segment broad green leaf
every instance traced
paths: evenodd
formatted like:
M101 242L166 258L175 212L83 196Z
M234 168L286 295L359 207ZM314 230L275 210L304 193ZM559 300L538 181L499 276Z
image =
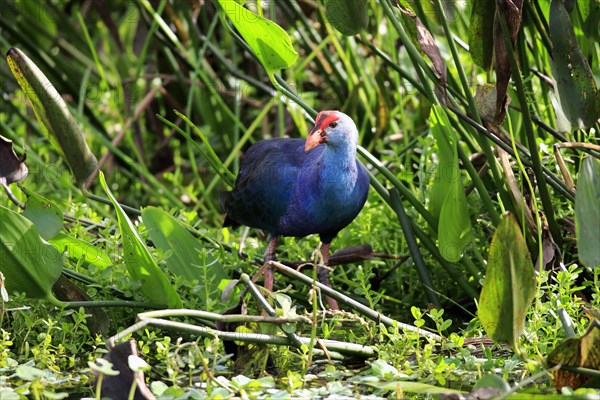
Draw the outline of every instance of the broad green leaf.
M345 36L352 36L367 28L368 22L368 0L329 0L325 3L326 17L333 27Z
M0 206L0 219L2 228L0 230L0 270L4 275L4 285L9 293L15 291L22 292L32 298L43 298L55 303L59 303L50 291L63 270L63 260L61 254L48 243L41 238L34 224L23 216L7 208Z
M261 16L255 14L232 0L218 0L221 9L233 24L240 34L252 49L267 72L270 76L282 69L287 68L294 64L299 54L294 50L289 36L286 31L273 22Z
M470 218L467 206L467 201L461 181L458 160L456 138L445 113L441 107L436 106L433 110L432 117L434 121L432 132L438 148L439 163L430 199L430 209L434 217L438 217L438 245L441 255L450 262L456 262L460 260L467 246L472 240L472 230Z
M550 39L553 47L552 55L550 62L558 93L562 110L574 129L591 127L600 117L600 94L596 85L593 73L588 62L582 53L577 42L573 26L569 15L562 0L552 0L550 9L549 24Z
M151 255L148 249L142 240L130 219L125 213L107 186L103 173L100 171L99 176L102 187L114 206L117 214L118 222L123 242L124 257L127 270L133 279L141 281L141 290L144 295L154 302L159 303L166 304L171 308L182 308L182 303L179 296Z
M46 240L49 240L55 236L63 227L63 215L59 207L49 200L24 187L23 190L27 195L26 209L22 214L34 224L38 230L40 236Z
M533 266L529 252L519 225L512 214L507 213L494 233L490 247L486 274L480 296L478 314L482 324L488 336L497 342L507 343L516 349L517 341L523 330L526 314L535 295L536 284Z
M577 190L575 198L575 221L578 250L578 256L581 262L590 268L600 266L600 187L600 161L588 157L583 161L577 184Z
M99 268L103 269L112 265L112 262L108 255L102 251L98 249L98 247L79 239L62 233L58 233L49 241L59 252L67 252L68 256L77 260L84 258L88 262Z
M61 152L63 157L67 162L75 177L78 184L83 184L95 170L98 162L88 147L81 129L68 110L67 106L58 92L41 71L23 52L16 48L10 48L7 54L8 65L31 104L42 129Z
M487 0L475 0L472 4L472 8L469 27L469 51L474 62L485 70L491 69L494 45L493 38L493 30L496 7Z
M165 253L171 254L166 260L169 270L175 274L185 277L189 281L198 280L200 288L199 292L204 306L209 304L209 297L218 298L220 294L219 285L222 279L226 279L227 277L221 265L216 258L203 251L200 241L192 236L187 230L180 225L178 221L163 210L153 207L147 207L142 210L142 216L144 224L154 245Z

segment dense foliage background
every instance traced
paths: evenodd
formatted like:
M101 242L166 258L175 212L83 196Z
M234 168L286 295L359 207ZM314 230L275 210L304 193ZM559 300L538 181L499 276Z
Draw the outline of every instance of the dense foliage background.
M599 312L598 216L600 100L596 83L600 78L600 2L594 1L432 1L301 0L247 1L243 13L229 0L48 1L4 0L0 12L0 43L5 51L17 47L43 72L67 105L107 181L79 179L77 172L88 167L68 161L73 148L56 142L32 110L29 94L21 89L7 62L1 63L0 135L12 140L18 157L26 153L28 178L10 186L17 200L27 204L30 220L58 250L68 251L59 268L94 300L136 300L135 308L64 308L6 280L10 301L4 300L0 325L0 390L49 396L49 392L92 392L87 363L106 353L105 339L135 323L135 312L168 304L221 313L236 304L240 294L225 287L230 280L258 270L249 260L262 258L266 244L260 232L251 231L244 249L247 259L237 255L241 231L223 228L218 192L230 188L244 150L258 140L273 137L306 137L316 110L339 109L357 122L361 147L358 156L370 172L372 185L367 205L356 220L334 240L332 250L369 243L365 261L334 267L333 287L386 316L434 331L445 338L444 345L362 317L351 309L298 328L298 333L374 346L378 360L362 371L364 379L333 384L353 374L351 364L334 363L326 368L306 350L271 346L268 358L234 363L225 356L221 342L152 327L133 334L141 353L152 366L147 379L171 386L171 393L158 383L151 389L164 397L262 394L274 389L293 397L339 394L402 395L421 391L398 383L407 380L470 391L479 379L493 372L514 385L534 382L537 393L556 394L545 368L546 357L567 337L582 336ZM491 333L486 321L499 322L479 297L487 270L508 266L514 275L498 287L532 286L509 295L507 331ZM292 299L274 302L286 316L316 313L318 304L309 302L311 287L277 273L277 287ZM286 239L278 258L292 262L310 260L319 238ZM147 289L135 266L148 262L164 273L161 293ZM262 376L265 368L278 378L271 381L215 381L214 374ZM48 225L55 222L42 210L52 208L62 216L55 233ZM577 366L598 370L598 353ZM2 193L0 205L14 213L19 207ZM5 244L21 241L20 236L3 228ZM152 236L168 225L178 236ZM265 23L254 12L284 28L280 33ZM55 284L52 296L64 301L77 300L58 292ZM481 337L487 334L496 342L509 342L512 351ZM260 314L255 303L249 300L250 314ZM178 230L193 232L194 242ZM114 210L117 202L123 205L123 215ZM127 215L135 224L124 230ZM46 281L49 291L58 275ZM36 272L40 262L26 265Z

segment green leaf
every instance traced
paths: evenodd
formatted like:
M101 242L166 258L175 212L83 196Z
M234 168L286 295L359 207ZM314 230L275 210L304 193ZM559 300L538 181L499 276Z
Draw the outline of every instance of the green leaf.
M163 210L153 207L147 207L142 210L142 216L144 224L154 245L165 253L171 253L170 257L166 259L167 266L172 273L185 277L190 282L196 279L199 283L201 300L203 305L210 305L209 298L217 299L220 293L219 286L220 282L227 277L222 267L215 258L202 249L201 242L195 238L185 229L180 225L178 221Z
M222 11L224 12L244 39L252 49L267 72L270 76L282 69L287 68L294 64L299 54L294 50L289 36L286 31L273 22L246 9L233 0L218 0Z
M0 270L4 275L4 284L9 293L14 291L23 292L31 298L44 298L56 304L58 300L53 296L51 290L63 270L63 260L61 254L48 243L41 238L34 224L23 216L7 208L0 206L0 220L2 224L0 231Z
M430 199L430 209L434 217L438 217L438 246L441 254L447 261L456 262L460 260L467 246L471 241L473 236L470 218L467 206L467 201L461 181L458 160L456 138L444 110L438 106L434 106L432 116L434 122L432 130L438 149L439 163Z
M485 70L491 69L494 45L493 38L493 30L496 7L490 4L489 0L474 0L471 13L468 36L469 40L469 51L474 62Z
M475 390L485 388L493 388L498 390L499 394L508 392L511 388L509 383L501 377L497 375L493 374L488 374L478 380L473 389Z
M104 178L104 174L100 170L99 174L100 182L102 187L114 206L116 211L123 242L124 257L127 270L133 279L141 281L141 292L155 303L165 303L171 308L181 308L182 304L181 299L162 271L158 266L136 230L134 225L125 213L109 189Z
M438 245L442 256L447 260L451 262L458 262L461 258L466 248L471 241L473 236L470 218L467 206L467 200L462 186L458 178L450 185L450 189L444 201L440 215L438 230ZM458 165L455 173L459 176Z
M102 269L111 266L112 262L108 255L102 251L98 249L98 247L79 239L62 233L57 233L49 242L61 253L66 251L69 257L78 260L83 258L88 262Z
M550 60L551 67L555 80L562 110L574 129L592 127L600 117L600 94L596 85L593 73L577 42L573 26L569 14L565 8L563 0L552 0L550 9L549 24L550 39L554 48Z
M334 28L344 35L349 36L354 35L367 28L368 22L368 4L367 0L328 0L325 4L326 17Z
M480 296L478 314L482 324L488 336L497 342L507 343L517 350L517 339L523 331L526 314L535 295L536 283L532 261L525 241L518 224L512 214L507 213L494 233L490 247L486 274Z
M583 161L577 184L577 190L575 198L575 221L578 250L578 256L581 262L590 268L600 266L600 209L598 205L600 204L600 161L588 157Z
M47 380L53 378L55 375L51 370L47 369L42 370L32 366L28 365L19 365L15 370L16 375L21 379L28 381L32 381L41 378Z
M43 73L23 52L16 48L10 48L7 54L8 65L31 104L42 129L45 133L58 148L75 176L77 183L81 185L87 180L97 167L97 161L88 147L83 134L78 124L73 118L61 96Z
M22 214L34 224L38 230L40 236L46 240L49 240L55 236L63 227L63 215L60 209L53 203L49 200L24 187L23 190L27 195L26 209Z

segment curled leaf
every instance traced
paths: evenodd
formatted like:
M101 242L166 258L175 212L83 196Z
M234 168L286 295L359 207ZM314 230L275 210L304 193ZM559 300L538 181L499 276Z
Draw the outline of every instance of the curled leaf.
M58 147L73 173L78 184L84 184L96 170L97 161L88 147L83 134L78 124L73 118L61 96L40 69L20 50L16 48L10 48L7 53L7 60L10 68L22 89L29 100L42 129Z
M442 88L445 88L447 75L446 66L434 38L416 14L407 8L399 6L399 8L405 20L408 18L413 22L416 33L416 37L418 45L421 51L431 60L433 69L440 79L440 84ZM439 102L446 103L442 97Z
M14 182L18 182L26 178L28 174L28 169L24 161L26 156L24 156L20 159L18 158L13 149L13 142L10 140L0 135L0 182L7 185Z
M494 22L494 40L495 56L496 62L495 66L497 82L497 88L496 109L494 123L498 124L502 123L505 117L508 104L508 100L507 91L511 75L511 69L508 54L509 49L506 48L501 27L500 19L504 19L507 24L510 41L514 47L521 25L523 5L523 0L496 0L497 7L496 16Z

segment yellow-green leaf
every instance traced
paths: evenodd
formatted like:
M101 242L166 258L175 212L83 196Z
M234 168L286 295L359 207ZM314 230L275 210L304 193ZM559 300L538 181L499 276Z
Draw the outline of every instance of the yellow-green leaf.
M445 111L440 106L434 106L432 116L432 132L437 144L439 163L430 198L430 208L432 215L438 219L438 245L441 255L450 262L456 262L460 260L473 237L470 216L468 211L467 202L460 176L460 170L458 165L457 142L454 131L451 127Z
M112 265L112 262L109 256L97 247L80 239L73 237L67 235L59 232L49 242L61 253L66 252L70 258L78 260L84 258L86 262L88 262L102 269Z
M289 35L276 23L254 13L232 0L217 0L224 14L228 17L240 34L252 49L267 72L270 76L282 69L287 68L294 64L299 54L293 48Z

